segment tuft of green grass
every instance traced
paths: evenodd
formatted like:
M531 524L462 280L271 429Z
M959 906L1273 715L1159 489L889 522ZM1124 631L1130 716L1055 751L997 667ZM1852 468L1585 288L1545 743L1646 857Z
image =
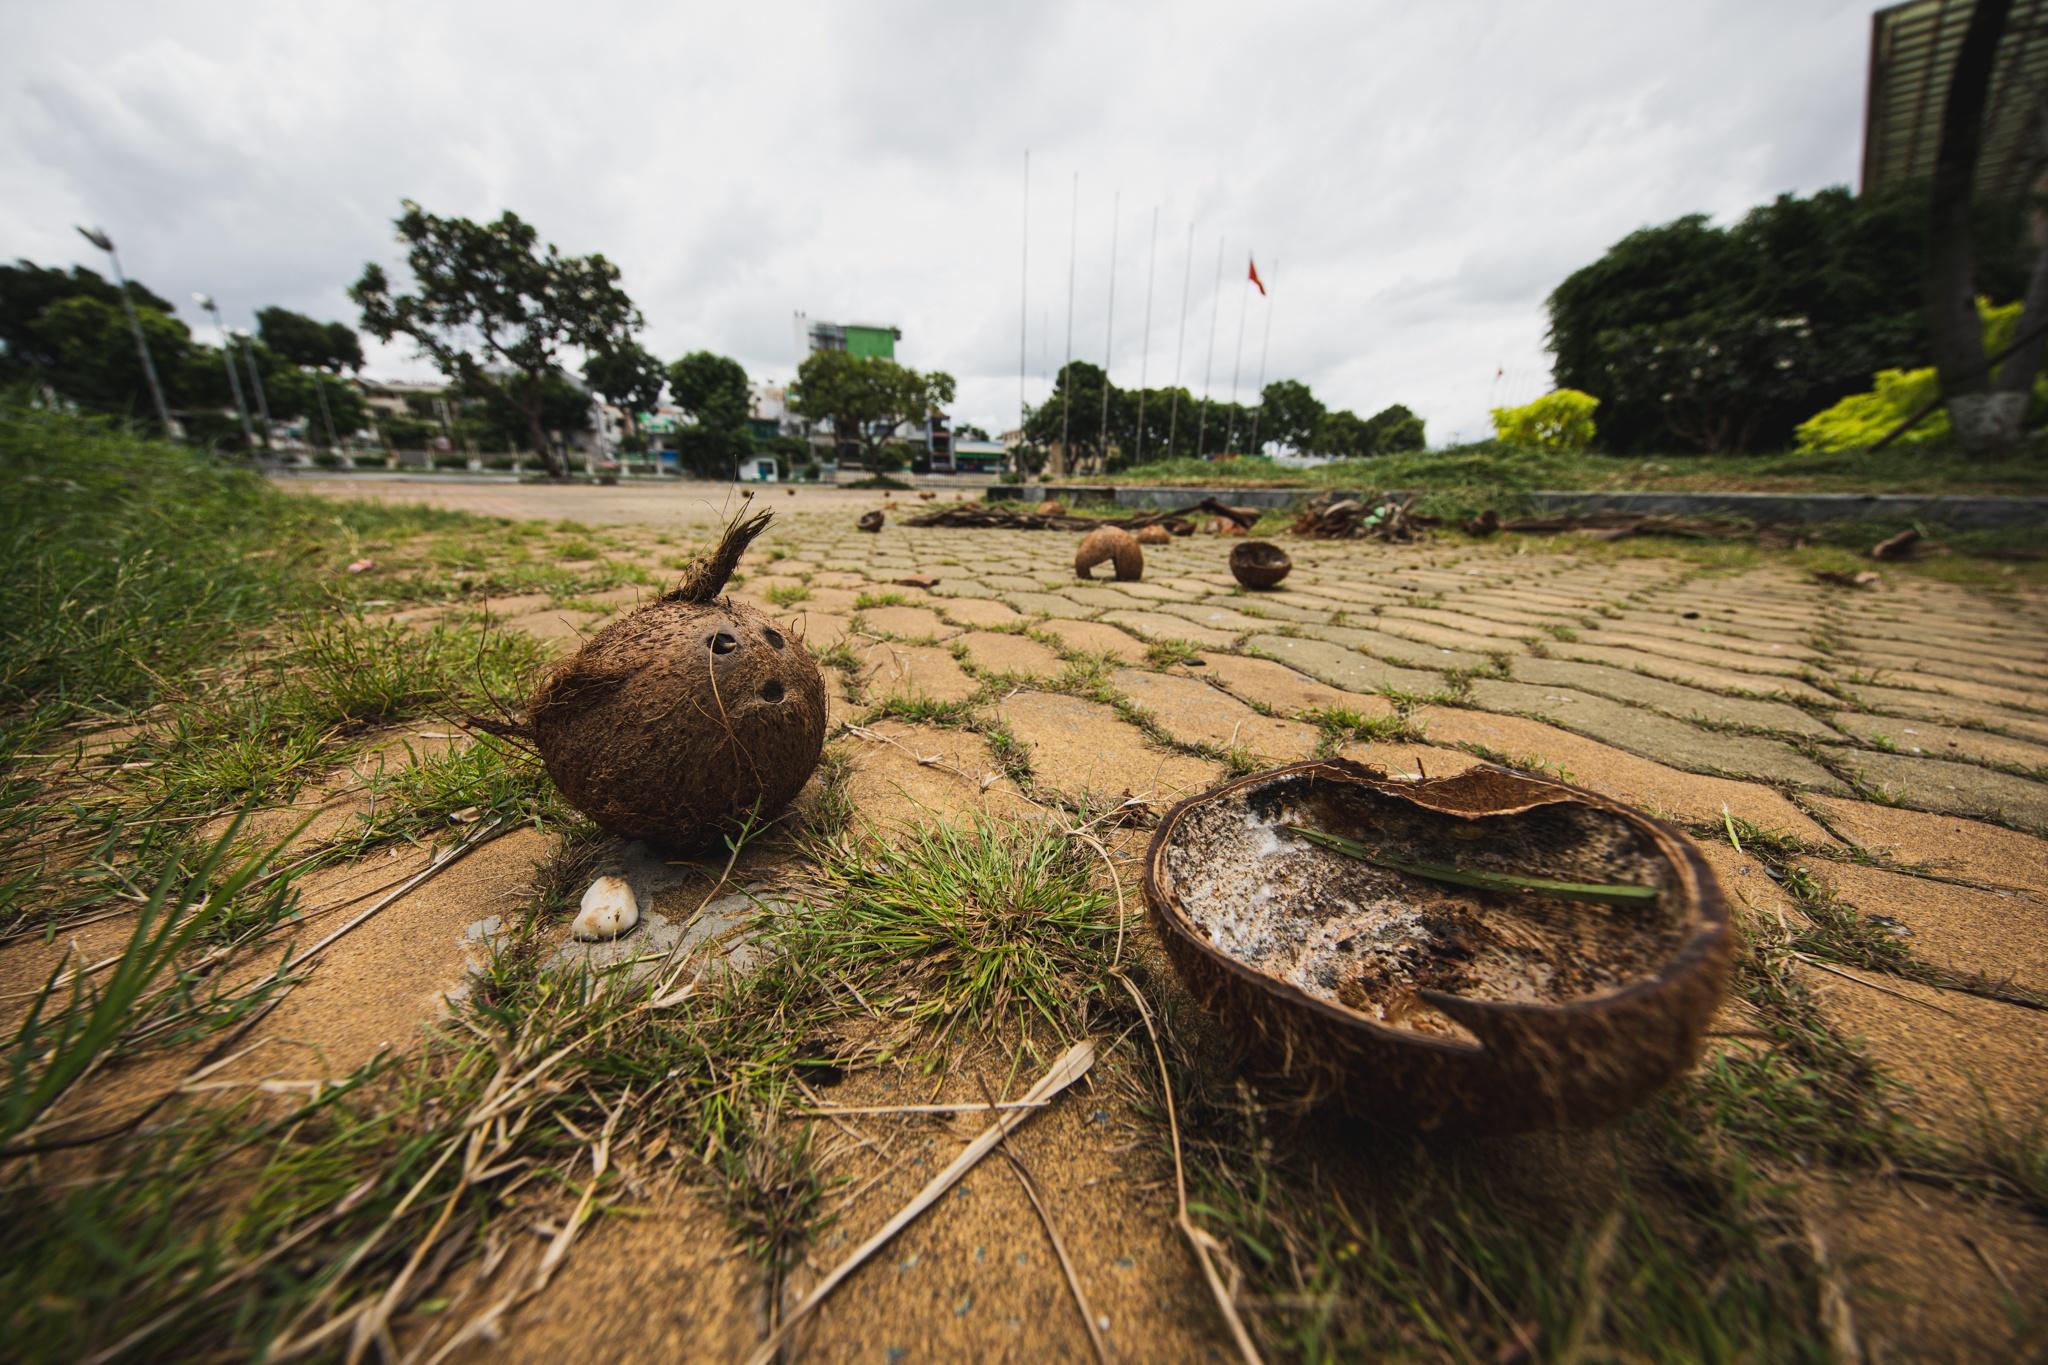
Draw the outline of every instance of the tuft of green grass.
M1199 656L1202 647L1191 642L1178 639L1161 639L1148 644L1145 652L1148 666L1157 670L1180 664Z
M909 599L902 593L891 591L863 592L857 595L853 609L859 611L882 607L907 605Z
M1300 718L1324 731L1326 744L1333 750L1344 743L1355 741L1378 742L1420 742L1424 737L1420 727L1401 714L1369 715L1347 707L1320 707L1304 712Z
M766 589L763 594L765 600L776 606L790 606L809 599L811 595L810 589L806 586L799 584L779 585Z
M1089 851L1051 830L978 821L970 826L938 822L883 839L850 835L815 848L817 895L808 913L785 920L778 938L791 959L819 972L844 974L858 982L877 1007L948 1033L963 1025L1007 1036L1037 1020L1063 1035L1076 1029L1076 1006L1103 988L1116 931L1112 898L1095 885Z

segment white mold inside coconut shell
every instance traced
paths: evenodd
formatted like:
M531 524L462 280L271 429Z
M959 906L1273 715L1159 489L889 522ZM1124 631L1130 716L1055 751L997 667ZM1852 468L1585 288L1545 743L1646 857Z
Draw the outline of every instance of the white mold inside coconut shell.
M1310 995L1416 1034L1469 1041L1467 1030L1417 996L1421 989L1495 1002L1555 1004L1604 996L1656 975L1694 928L1672 904L1671 869L1642 830L1614 813L1583 805L1557 804L1479 819L1456 819L1362 787L1342 791L1284 777L1268 785L1246 787L1188 813L1162 865L1186 918L1218 951ZM1647 906L1623 907L1462 888L1386 869L1309 843L1281 827L1309 827L1351 838L1396 859L1567 881L1651 885L1666 893Z

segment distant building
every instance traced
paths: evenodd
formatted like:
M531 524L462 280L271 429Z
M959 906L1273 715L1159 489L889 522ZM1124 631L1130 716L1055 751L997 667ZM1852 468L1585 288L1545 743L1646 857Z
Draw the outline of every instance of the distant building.
M808 350L814 353L820 351L842 351L861 358L895 359L895 344L903 337L900 329L890 325L859 323L837 323L810 321L807 326Z
M1873 16L1860 187L1864 193L1931 176L1954 59L1975 6L1975 0L1908 0L1876 11ZM2034 171L2035 135L2043 93L2048 90L2048 0L2015 0L1994 59L1976 174L1976 190L1980 196L2007 196L2025 192Z
M1008 454L1007 447L1000 441L966 440L955 440L952 447L951 461L954 472L965 473L997 473L1003 468Z

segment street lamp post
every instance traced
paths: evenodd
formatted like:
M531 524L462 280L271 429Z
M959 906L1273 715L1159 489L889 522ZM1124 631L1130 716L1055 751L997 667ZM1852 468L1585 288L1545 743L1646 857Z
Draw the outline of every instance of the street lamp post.
M195 293L191 296L197 304L212 315L222 339L224 364L246 444L253 451L257 444L248 409L234 362L234 343L223 323L216 301L205 293Z
M161 428L167 437L173 433L168 409L139 318L129 294L113 242L104 229L88 229L82 226L77 229L88 241L108 255L125 314L135 340Z
M243 328L232 329L231 335L242 343L244 356L252 388L256 397L262 425L262 444L266 452L271 450L272 417L267 405L267 399L256 364L250 332Z

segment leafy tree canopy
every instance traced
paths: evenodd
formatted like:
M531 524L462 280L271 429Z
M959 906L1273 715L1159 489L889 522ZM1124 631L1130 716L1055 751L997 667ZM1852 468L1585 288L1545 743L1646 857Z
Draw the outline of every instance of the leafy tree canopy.
M1785 194L1725 229L1696 214L1632 233L1561 283L1548 300L1556 385L1598 398L1600 442L1613 451L1779 449L1789 444L1795 423L1866 384L1874 371L1923 362L1929 345L1919 294L1926 249L1925 189L1907 186L1863 196L1828 188L1807 199ZM2028 259L2017 216L2006 206L1985 204L1979 237L1979 278L1994 297L2017 298L2025 287Z
M369 263L350 293L362 310L364 328L382 341L406 335L466 393L495 386L525 419L530 441L553 473L562 471L547 439L544 412L547 380L558 372L568 349L597 353L620 348L641 325L642 317L620 285L618 269L601 255L565 256L552 243L542 246L536 230L509 210L488 225L430 214L410 200L395 223L414 282L413 293L396 292L381 265Z
M258 310L257 317L259 335L263 343L291 365L322 369L335 373L360 371L364 363L359 337L354 330L339 322L323 323L297 312L274 306Z
M870 468L881 468L884 444L904 424L921 424L952 402L956 392L953 376L936 370L927 375L888 359L856 356L840 351L818 351L805 358L789 396L790 407L801 416L832 423L836 439L843 445L856 445Z

